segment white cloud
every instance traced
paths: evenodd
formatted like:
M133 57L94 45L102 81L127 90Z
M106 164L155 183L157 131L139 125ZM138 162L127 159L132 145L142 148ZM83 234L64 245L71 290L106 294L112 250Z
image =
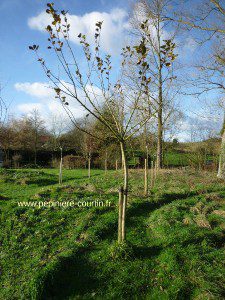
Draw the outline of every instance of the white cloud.
M51 88L49 83L36 82L32 83L27 82L23 83L16 83L14 87L18 91L26 93L28 95L38 99L38 102L22 103L17 105L16 111L20 113L29 115L30 112L34 109L38 109L44 119L48 122L48 118L49 114L60 115L65 116L66 118L67 114L61 103L59 99L55 99L55 91ZM83 108L74 100L68 99L69 104L69 108L75 119L84 116L85 112Z
M49 14L48 14L44 11L43 11L35 17L32 17L28 19L28 25L31 29L35 29L41 31L45 31L46 26L51 22L51 18Z
M22 92L36 99L36 102L24 103L18 104L15 109L17 113L25 114L29 115L34 109L38 109L44 119L48 122L48 118L49 114L57 115L61 115L66 118L68 115L68 110L71 117L77 119L78 119L84 116L88 112L73 98L66 95L66 100L69 104L69 106L63 106L59 99L54 98L56 95L50 83L44 82L35 82L33 83L27 82L23 83L16 83L14 86L17 91ZM86 89L90 97L95 104L97 106L101 105L102 99L102 95L101 91L98 87L94 86L87 85ZM83 91L79 89L77 89L78 98L84 103L88 106L90 106L88 100L86 104L86 97ZM65 82L61 83L69 89L69 90L73 91L73 87L69 84ZM62 90L64 88L61 86Z
M176 138L177 138L179 142L190 142L190 134L188 132L182 131L184 132L178 132L175 137Z
M16 83L15 86L16 90L19 91L25 92L27 94L34 97L42 99L43 98L49 97L54 97L54 92L50 87L49 89L49 84L45 83L38 82L32 83L26 82L24 83Z
M183 47L184 50L192 53L195 51L198 45L196 41L191 37L187 37L185 41Z
M54 114L52 115L56 115L60 114L64 116L65 117L69 116L68 115L66 111L63 107L61 103L58 101L50 101L47 103L47 107L50 113ZM85 111L82 107L78 107L74 105L68 107L74 119L78 119L83 116L85 115Z
M102 49L109 53L119 53L123 44L125 36L126 30L129 26L127 19L127 13L124 9L116 8L107 13L108 12L97 12L97 11L85 14L81 16L68 14L68 21L71 25L71 32L70 36L72 43L79 44L78 34L81 33L85 34L92 43L94 39L95 27L95 23L99 21L103 21L102 34L101 32ZM28 24L30 28L41 31L45 31L46 26L51 23L51 19L49 15L45 12L41 12L38 16L32 17L28 19Z
M18 105L17 104L17 109L21 112L25 114L28 114L35 109L36 109L41 112L44 111L44 107L43 104L39 103L23 103Z

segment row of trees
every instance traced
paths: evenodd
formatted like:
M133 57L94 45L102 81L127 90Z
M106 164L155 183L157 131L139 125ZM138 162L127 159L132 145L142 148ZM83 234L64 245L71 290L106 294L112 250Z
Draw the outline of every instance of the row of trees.
M104 134L104 128L101 123L93 118L84 117L78 120L79 126L83 128L82 132L75 126L71 125L67 119L58 115L49 115L47 123L42 117L38 110L33 110L27 115L20 117L8 117L8 119L1 123L0 134L0 149L4 152L5 164L10 163L11 159L22 162L21 154L26 154L26 159L24 163L30 162L34 165L43 164L47 165L47 161L42 163L40 153L46 153L51 154L52 158L58 159L61 149L63 157L68 153L72 153L84 158L87 161L97 156L102 158L101 165L103 165L103 161L107 158L109 167L115 167L115 161L121 162L120 152L117 146L117 141L109 136ZM146 144L151 149L150 154L155 156L157 140L154 126L148 129L145 125L145 130L143 130L130 140L129 145L129 156L135 156L135 151L142 153L146 153ZM92 131L101 138L87 134L86 131Z
M52 153L54 158L54 153L58 153L63 149L63 155L69 151L75 154L78 154L88 160L88 158L97 153L102 157L108 152L108 157L114 160L119 158L119 154L114 140L103 136L101 124L93 119L87 122L87 118L80 119L79 122L84 131L79 131L76 127L68 125L68 120L58 115L49 115L48 119L48 123L46 123L37 110L32 110L29 114L19 118L10 117L7 121L1 123L0 134L0 146L5 155L5 159L6 161L14 155L19 155L24 152L25 153L32 153L32 164L37 165L38 160L37 159L38 152L47 152ZM141 142L141 137L137 138L133 142L134 147L138 147L139 151L144 148ZM100 136L102 136L101 140L89 135L84 132L90 128ZM151 143L154 147L155 140L152 134Z
M104 135L104 129L99 122L94 119L87 120L87 118L80 119L79 123L84 129L88 130L92 129L95 134L103 138L99 139L89 135L73 126L68 126L68 120L56 115L49 115L47 124L37 110L33 110L26 116L16 118L10 117L7 122L2 123L0 134L1 141L0 146L5 155L5 166L10 165L23 166L27 164L47 166L48 165L57 166L61 151L64 158L64 165L69 168L78 167L84 167L90 159L93 166L100 167L113 168L120 167L121 160L120 153L116 140ZM186 158L189 154L192 155L204 153L202 158L203 164L207 157L218 156L218 147L219 139L211 135L210 128L205 128L202 136L199 136L198 143L181 143L175 138L163 142L163 148L164 166L182 166L188 163ZM135 167L144 167L144 158L149 157L149 167L153 159L154 163L157 159L157 132L155 129L155 124L148 124L141 131L129 140L128 147L129 165ZM172 153L176 157L183 157L183 163L174 163L174 159L167 159L168 155L171 157ZM76 158L72 156L64 157L72 154L78 157Z

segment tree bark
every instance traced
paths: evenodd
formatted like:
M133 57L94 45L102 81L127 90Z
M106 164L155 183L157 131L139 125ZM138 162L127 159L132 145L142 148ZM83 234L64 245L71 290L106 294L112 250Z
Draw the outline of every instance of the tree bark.
M218 178L225 179L225 129L223 132L222 138L221 149L219 163L218 176L217 174Z

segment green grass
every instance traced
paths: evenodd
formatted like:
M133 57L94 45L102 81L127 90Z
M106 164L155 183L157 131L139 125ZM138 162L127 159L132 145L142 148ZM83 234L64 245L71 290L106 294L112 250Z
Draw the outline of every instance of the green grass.
M0 246L0 269L1 279L0 299L8 300L15 299L214 299L223 299L224 258L223 245L224 215L222 211L224 206L225 192L224 182L218 180L214 173L173 170L160 172L156 184L148 197L143 197L143 171L131 171L129 204L127 212L127 244L117 246L117 191L122 181L121 172L109 171L106 176L103 171L93 170L91 180L87 179L87 170L64 170L64 185L58 186L57 170L44 170L0 170L0 205L1 215ZM77 201L111 200L111 207L63 207L44 207L40 208L18 207L17 201L56 201L61 202L70 200Z
M196 153L190 152L183 152L181 153L173 151L174 152L165 152L164 159L164 165L169 167L173 166L172 167L188 166L191 164L194 166L198 167L198 166L200 159L204 165L207 161L211 161L215 163L219 163L218 162L219 157L210 155L205 156L205 154L197 155Z

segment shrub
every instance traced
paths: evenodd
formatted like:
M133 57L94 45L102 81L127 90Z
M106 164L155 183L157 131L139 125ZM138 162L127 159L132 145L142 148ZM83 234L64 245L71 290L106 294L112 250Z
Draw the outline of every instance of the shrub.
M84 157L71 155L68 155L63 157L63 163L64 167L68 169L83 168L85 167L86 161Z
M16 154L12 156L12 159L14 164L14 168L19 168L20 163L22 159L22 156L20 154Z

